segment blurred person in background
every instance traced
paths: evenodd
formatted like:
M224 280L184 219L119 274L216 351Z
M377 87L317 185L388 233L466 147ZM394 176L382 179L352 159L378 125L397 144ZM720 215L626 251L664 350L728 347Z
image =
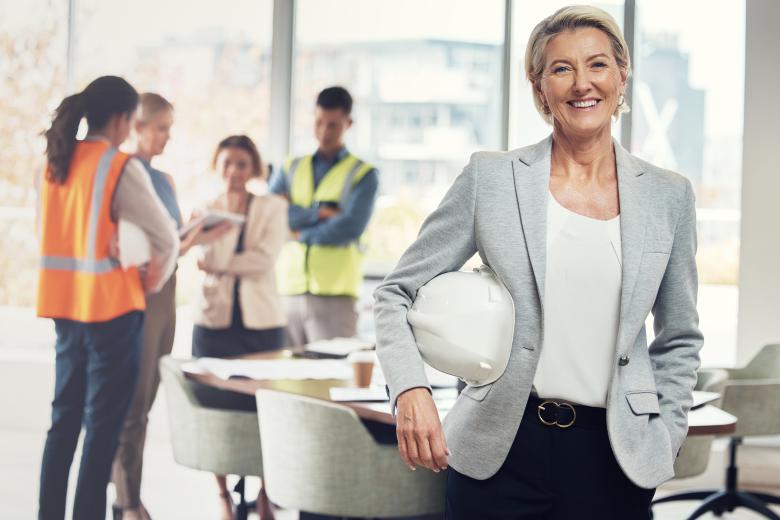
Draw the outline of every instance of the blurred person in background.
M247 182L263 175L263 165L257 148L249 136L233 135L222 140L215 151L212 166L223 178L225 191L207 205L208 209L226 211L244 215L246 220L241 226L223 225L223 236L203 247L198 266L205 274L195 306L192 352L194 357L232 357L281 349L285 346L285 318L276 284L274 267L287 235L287 201L271 193L258 196L248 192ZM196 394L204 406L256 411L254 397L236 395L196 386ZM224 475L216 475L223 519L233 518L233 505ZM263 520L273 519L273 514L262 486L257 503L258 513Z
M159 383L158 360L171 352L174 340L176 320L175 305L176 277L174 273L158 293L146 294L146 307L143 338L143 350L137 386L121 435L113 466L112 479L116 489L116 501L113 507L114 516L125 520L149 519L150 515L142 503L140 495L145 440L149 412L154 402ZM140 99L134 127L138 144L134 156L143 164L156 193L178 229L182 227L182 218L176 195L173 177L153 167L151 163L154 157L162 154L170 137L170 131L174 121L173 105L163 97L154 93L142 93ZM181 240L179 252L182 256L194 245L220 238L220 230L204 231L201 226L196 226Z
M289 214L290 237L282 252L277 268L278 279L288 321L288 345L299 346L318 340L356 336L358 315L355 306L363 280L363 249L360 240L371 218L379 184L377 170L348 151L344 144L344 135L351 126L352 97L344 87L334 86L321 91L316 102L314 131L319 146L314 154L287 160L283 168L271 180L270 191L285 196L290 201Z
M50 128L45 132L47 165L38 184L38 220L41 256L37 305L37 316L54 319L56 334L56 375L51 426L46 437L40 478L39 519L64 519L69 471L82 427L85 431L72 517L85 520L105 518L107 485L123 422L133 397L141 359L145 300L145 292L155 293L163 287L174 269L180 243L172 220L159 199L141 161L117 150L130 133L138 102L138 93L123 78L105 75L91 82L82 92L66 97L57 108ZM122 269L110 251L119 218L139 226L150 242L151 258L143 277L136 268ZM82 118L87 119L88 131L85 140L75 139Z

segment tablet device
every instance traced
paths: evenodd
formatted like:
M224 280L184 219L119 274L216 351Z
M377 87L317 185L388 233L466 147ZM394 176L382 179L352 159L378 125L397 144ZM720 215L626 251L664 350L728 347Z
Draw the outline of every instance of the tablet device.
M204 230L208 230L221 224L227 222L233 225L242 225L245 221L245 215L224 211L210 210L202 215L201 215L184 225L179 231L179 236L184 237L199 224L203 223Z

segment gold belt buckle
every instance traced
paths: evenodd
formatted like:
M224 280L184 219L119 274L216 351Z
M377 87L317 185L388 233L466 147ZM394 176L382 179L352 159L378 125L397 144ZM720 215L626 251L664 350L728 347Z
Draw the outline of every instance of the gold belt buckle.
M560 428L569 428L575 423L576 419L576 411L574 407L570 404L565 402L560 403L553 401L548 400L538 405L537 410L537 415L541 422L547 426L557 426ZM547 404L552 404L559 408L563 406L567 407L571 410L573 415L572 419L569 423L565 424L560 423L556 420L551 422L545 420L542 416L542 412L545 411L545 405L549 405Z

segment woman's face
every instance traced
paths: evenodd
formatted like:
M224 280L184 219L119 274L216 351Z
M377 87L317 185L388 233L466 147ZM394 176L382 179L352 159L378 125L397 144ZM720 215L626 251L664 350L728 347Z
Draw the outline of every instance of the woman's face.
M135 125L138 141L138 148L140 152L151 157L162 154L170 137L170 133L173 122L173 112L170 110L163 110L158 112L145 121L138 120Z
M550 39L545 50L545 64L542 77L538 84L542 98L549 108L555 128L572 137L587 138L605 130L609 133L612 116L625 89L627 72L617 64L609 38L602 30L588 27L563 32Z
M245 191L245 184L252 178L253 174L254 166L251 155L245 150L241 148L229 147L221 150L217 157L217 169L221 173L227 192Z

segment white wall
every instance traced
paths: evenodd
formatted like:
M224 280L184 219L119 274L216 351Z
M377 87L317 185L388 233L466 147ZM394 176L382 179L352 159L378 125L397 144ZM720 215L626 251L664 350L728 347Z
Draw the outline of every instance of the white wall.
M737 363L744 364L763 345L769 342L780 342L780 95L780 32L777 25L780 20L780 0L746 0L746 42L744 132L740 269L740 280Z

